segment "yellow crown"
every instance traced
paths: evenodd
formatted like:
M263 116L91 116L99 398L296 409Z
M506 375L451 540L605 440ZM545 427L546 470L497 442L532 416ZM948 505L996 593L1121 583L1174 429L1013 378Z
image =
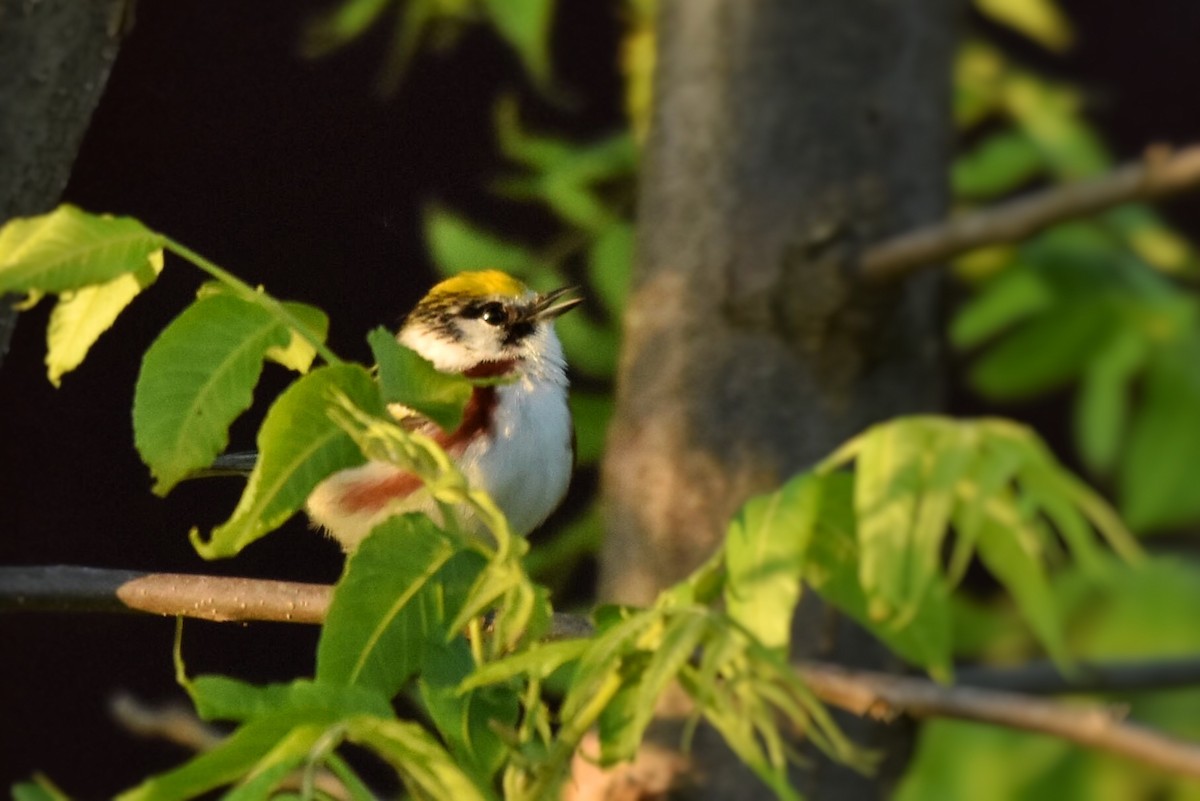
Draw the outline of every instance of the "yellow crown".
M452 297L483 297L496 295L514 298L518 298L529 292L529 288L519 280L504 272L497 270L485 270L460 273L439 283L432 288L427 296L428 300Z

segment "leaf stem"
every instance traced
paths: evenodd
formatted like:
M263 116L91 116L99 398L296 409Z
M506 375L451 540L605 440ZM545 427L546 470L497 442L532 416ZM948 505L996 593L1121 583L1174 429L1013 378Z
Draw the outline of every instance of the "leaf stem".
M239 298L264 308L310 344L327 364L335 365L343 363L310 328L288 311L286 307L276 299L262 291L256 289L201 255L169 237L164 237L164 245L167 250L189 262L233 290Z

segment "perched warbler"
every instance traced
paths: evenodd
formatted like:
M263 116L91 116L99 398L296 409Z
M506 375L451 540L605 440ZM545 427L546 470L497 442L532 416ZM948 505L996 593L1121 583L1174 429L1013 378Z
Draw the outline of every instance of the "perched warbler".
M566 494L573 466L573 427L567 403L567 381L562 347L552 327L557 317L582 302L580 298L568 297L569 287L540 295L507 273L491 270L462 273L435 285L407 316L396 338L421 355L441 371L476 378L507 379L493 384L475 386L458 429L448 432L402 406L391 410L404 426L430 435L456 462L472 487L486 490L506 516L514 532L525 535L546 519ZM434 504L417 477L391 464L373 461L335 473L318 485L307 500L308 516L351 551L383 520L395 512L434 511Z

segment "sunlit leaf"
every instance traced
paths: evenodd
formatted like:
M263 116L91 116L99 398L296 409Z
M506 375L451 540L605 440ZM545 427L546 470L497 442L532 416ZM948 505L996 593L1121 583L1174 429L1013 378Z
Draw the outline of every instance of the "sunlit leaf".
M530 76L540 87L547 88L552 80L551 69L549 34L555 6L554 0L484 0L483 6L497 31L517 53Z
M151 258L154 253L160 262L165 239L132 218L89 214L73 206L63 204L50 213L35 217L10 219L0 230L0 292L23 292L60 293L97 284L105 284L126 273L139 273L152 265Z
M1016 30L1033 39L1049 49L1058 51L1066 49L1073 42L1073 34L1069 23L1052 0L975 0L976 7L982 12L995 20Z
M1005 130L989 137L969 152L958 157L954 163L952 173L952 185L956 196L971 198L987 198L1013 191L1040 173L1045 165L1040 152L1028 138L1018 131Z
M314 748L325 733L326 727L319 724L302 724L293 728L271 749L259 759L236 786L222 796L223 801L267 801L273 797L273 791L294 771L308 760Z
M776 492L753 498L744 505L731 523L726 536L725 552L727 575L724 597L726 611L766 646L786 651L790 638L791 621L800 595L800 582L804 556L814 531L821 489L821 478L806 472L791 480Z
M291 330L289 344L282 348L272 347L267 352L268 359L296 372L305 373L309 370L316 355L316 350L309 341ZM283 307L317 336L320 341L324 342L328 334L329 322L328 317L322 310L310 305L294 302L283 302Z
M348 434L331 419L328 412L334 391L342 393L363 409L382 416L386 414L377 385L366 370L356 365L338 365L319 368L300 378L278 397L268 411L257 438L259 456L238 504L229 520L214 530L206 542L194 531L191 542L205 559L229 556L281 525L302 506L314 487L333 471L363 463L362 453Z
M227 446L229 425L250 405L268 348L287 345L289 332L264 309L232 297L217 295L198 299L166 327L144 355L135 392L133 413L135 440L139 453L156 478L155 493L164 494L193 470L207 466Z
M347 739L371 748L393 767L410 793L419 798L454 799L458 801L485 801L496 798L493 792L482 783L477 784L430 733L417 724L405 721L363 718L350 721L347 727Z
M46 362L49 380L56 386L60 385L62 376L78 367L99 337L112 326L118 316L141 291L153 283L162 269L162 252L156 251L150 254L142 268L120 275L106 283L92 285L64 292L51 313L47 329L47 347Z

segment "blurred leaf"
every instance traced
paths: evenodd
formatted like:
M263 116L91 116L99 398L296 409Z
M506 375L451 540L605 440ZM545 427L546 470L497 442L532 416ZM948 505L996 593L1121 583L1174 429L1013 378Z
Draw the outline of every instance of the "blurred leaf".
M568 399L575 427L576 445L576 461L578 466L586 466L596 463L602 454L605 446L608 425L613 413L614 400L610 393L590 392L573 388Z
M1006 69L1005 59L1000 51L977 40L968 40L959 47L954 64L953 96L955 121L960 129L968 129L994 113L1000 105Z
M1106 472L1114 467L1127 426L1131 383L1145 363L1148 351L1147 342L1131 329L1118 330L1103 348L1099 348L1090 363L1086 365L1077 397L1073 420L1075 427L1075 438L1084 461L1092 470Z
M497 269L527 280L535 261L533 255L523 247L509 243L475 226L462 217L435 206L426 207L423 219L426 241L433 260L443 274L450 275L461 271L476 270L487 267Z
M301 724L293 728L271 749L258 760L242 779L237 786L222 796L223 801L267 801L275 797L273 791L297 769L308 761L314 748L325 734L326 727L318 724Z
M163 267L162 251L156 251L150 254L142 267L121 275L103 284L95 284L64 292L52 312L48 323L46 363L50 382L56 387L60 385L62 376L79 366L92 346L102 334L112 326L118 316L140 292L154 282Z
M484 8L496 30L518 54L526 70L535 83L544 90L548 88L552 80L549 36L555 5L554 0L483 0Z
M805 553L813 534L820 501L821 479L814 474L805 473L792 479L775 492L750 499L735 516L726 534L725 551L727 574L724 595L726 612L768 647L786 652L790 637L791 621L801 593L800 582Z
M1090 355L1098 348L1102 348L1113 332L1111 308L1097 299L1092 301L1057 305L1053 314L1045 314L1034 318L993 346L977 360L970 371L971 382L988 396L998 399L1011 399L1027 397L1058 388L1077 376Z
M1002 24L1012 28L1054 51L1066 50L1072 43L1073 35L1069 22L1052 0L975 0L975 5L981 12Z
M955 195L968 198L990 198L1015 190L1042 172L1044 165L1042 154L1026 136L1018 131L1004 130L987 138L973 150L956 158L952 172L952 184Z
M1195 492L1192 470L1200 457L1200 352L1200 335L1194 333L1189 340L1155 358L1149 365L1141 408L1133 421L1130 433L1128 454L1118 467L1121 508L1130 525L1139 530L1162 528L1193 521L1200 517L1200 493Z
M615 328L596 323L585 314L577 312L560 317L556 322L556 331L563 345L567 360L573 370L595 378L610 378L615 372L620 343L620 334Z
M198 299L165 328L144 355L135 391L133 414L136 447L157 480L153 491L162 496L192 471L206 466L227 446L229 425L250 406L268 348L286 346L290 334L270 313L258 306L229 296L216 295Z
M1005 109L1020 129L1042 152L1049 170L1062 181L1095 175L1111 167L1112 160L1097 134L1086 122L1079 110L1080 101L1077 92L1059 85L1052 85L1039 77L1026 74L1010 73L1003 83L1003 103Z
M300 49L303 57L314 58L324 56L361 36L393 4L393 0L340 0L333 7L321 12L308 21L302 34Z
M34 776L31 781L14 784L11 789L12 801L70 801L69 797L65 794L46 777L39 774Z
M620 221L606 227L594 240L589 251L588 272L591 287L607 312L618 318L624 310L629 291L631 277L634 241L634 232L631 222Z
M336 470L361 464L365 459L352 439L328 415L334 392L341 392L362 408L379 415L386 414L377 385L366 370L356 365L337 365L318 368L299 379L277 398L268 411L257 437L259 456L238 504L229 520L214 530L209 540L205 542L195 530L190 539L200 555L207 559L230 556L282 524L303 505L309 494L319 482Z
M980 288L977 294L958 308L950 328L950 340L957 348L974 348L1010 327L1051 306L1055 300L1049 288L1036 272L1015 267L1004 271Z
M471 396L473 389L471 381L459 375L442 373L416 352L398 343L394 335L380 326L368 334L368 341L379 368L379 378L383 400L388 403L398 403L430 419L446 432L453 432L461 424L465 407Z
M71 205L61 205L50 213L35 217L10 219L0 229L0 293L17 292L61 293L97 284L107 284L123 274L139 274L161 262L165 239L133 218L89 214Z

